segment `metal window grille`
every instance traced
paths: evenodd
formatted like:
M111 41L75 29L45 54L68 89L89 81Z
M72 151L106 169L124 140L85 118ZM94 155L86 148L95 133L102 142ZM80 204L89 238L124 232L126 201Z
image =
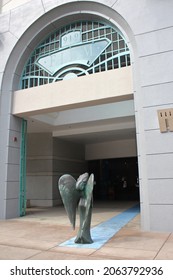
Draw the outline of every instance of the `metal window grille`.
M130 52L126 42L121 33L116 29L102 22L90 21L81 21L69 24L63 27L51 34L38 45L29 58L24 68L21 78L20 88L23 89L42 85L62 80L69 77L81 76L128 66L130 65ZM57 65L54 65L53 71L48 69L53 66L49 63L49 68L44 67L53 57L58 60ZM82 59L87 61L87 57L83 57L89 52L90 62L82 64ZM76 36L71 43L67 42L71 36L71 35ZM71 58L67 59L69 55L74 56L74 60ZM77 59L78 55L77 54L79 51L80 60ZM64 59L64 64L59 62ZM79 34L80 38L76 39ZM95 56L94 58L93 52L95 52ZM58 63L62 64L59 67ZM102 48L102 45L106 47ZM42 64L39 63L41 60ZM57 69L54 67L57 66Z

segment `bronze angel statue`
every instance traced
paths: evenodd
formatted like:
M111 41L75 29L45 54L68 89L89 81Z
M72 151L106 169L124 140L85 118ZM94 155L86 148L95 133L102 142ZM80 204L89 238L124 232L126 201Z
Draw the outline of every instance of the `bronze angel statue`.
M91 219L93 202L93 194L94 176L92 173L89 178L88 172L83 174L82 173L76 181L71 175L67 174L61 176L58 182L59 191L65 208L70 221L75 230L76 215L76 211L78 207L80 219L80 225L78 233L74 243L84 244L93 243L90 232Z

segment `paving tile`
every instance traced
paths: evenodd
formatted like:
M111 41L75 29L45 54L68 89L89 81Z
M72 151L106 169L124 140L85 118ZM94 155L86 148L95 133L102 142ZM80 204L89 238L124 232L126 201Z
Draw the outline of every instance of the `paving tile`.
M124 226L124 228L138 230L140 231L140 214L138 215L128 223Z
M52 252L48 251L46 252L42 252L29 258L31 260L97 260L95 259L99 260L99 259L101 260L105 258L100 257L94 258L91 256L75 254L70 254L59 252Z
M59 252L67 254L85 255L88 256L92 254L92 253L96 251L95 249L86 249L78 248L62 247L57 246L53 248L48 251L57 252Z
M63 207L56 207L54 208L31 208L25 217L18 218L4 221L5 220L0 221L0 259L17 260L17 259L60 260L79 260L77 259L86 260L102 260L111 259L115 260L124 259L173 259L173 233L162 233L144 232L140 230L140 215L138 215L125 225L110 239L99 249L93 248L73 248L59 245L75 236L78 230L79 221L79 217L77 217L76 226L77 224L76 230L73 231L69 222L65 211ZM110 203L100 202L93 210L92 225L93 227L116 216L134 205L134 202L108 202ZM102 238L102 232L100 237L98 238ZM104 236L104 228L103 233L103 238Z
M0 235L0 244L3 245L15 247L31 249L42 250L47 250L56 246L57 244L57 242L52 242L38 241L38 239L31 239L17 238L13 237L5 236Z
M170 242L173 242L173 234L172 232L169 236L168 240L166 241Z
M150 251L156 251L156 252L162 247L169 235L169 233L163 233L145 232L130 230L125 228L121 230L114 236L114 237L107 242L105 246L109 247L118 248L129 248L133 249L133 248L141 250Z
M29 258L29 260L103 260L107 259L107 255L106 258L103 254L103 256L97 256L77 254L74 251L73 255L72 253L59 252L45 251L47 252L42 252ZM110 259L109 257L108 259Z
M170 249L170 245L168 244L166 244L162 250L161 248L161 250L155 258L157 260L173 260L173 245Z
M92 254L92 257L105 257L105 259L122 259L127 260L125 259L132 260L152 260L156 256L156 252L154 251L148 251L132 249L122 248L116 248L108 247L104 246L99 250Z
M72 233L67 232L67 233L60 231L62 232L51 231L51 230L48 232L41 232L38 234L33 233L29 233L29 232L24 234L23 237L23 238L28 239L35 239L39 240L38 239L42 241L46 241L57 242L57 243L59 242L63 242L63 241L68 239L72 237L73 236Z
M16 247L1 245L0 246L0 260L23 260L28 259L28 258L33 256L41 252L42 251L31 249L29 249Z
M167 260L173 260L173 232L166 241L165 243L158 253L155 259L158 260L162 260L160 259Z

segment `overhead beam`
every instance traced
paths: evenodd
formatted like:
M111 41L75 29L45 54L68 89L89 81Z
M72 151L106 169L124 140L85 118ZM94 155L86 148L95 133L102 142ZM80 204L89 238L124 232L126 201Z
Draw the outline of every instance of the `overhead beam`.
M12 114L21 117L26 117L41 114L61 111L71 109L97 105L133 99L132 75L131 66L118 69L98 73L77 78L58 82L45 85L22 90L16 91L14 92L13 99Z
M59 128L58 130L54 130L52 134L54 138L55 137L65 136L72 135L79 135L91 133L95 133L109 131L119 131L129 129L135 129L135 122L134 117L130 117L128 118L122 118L115 120L111 122L103 123L96 122L91 125L87 124L86 125L82 127L80 125L79 127L73 126L75 127L72 126L64 128Z

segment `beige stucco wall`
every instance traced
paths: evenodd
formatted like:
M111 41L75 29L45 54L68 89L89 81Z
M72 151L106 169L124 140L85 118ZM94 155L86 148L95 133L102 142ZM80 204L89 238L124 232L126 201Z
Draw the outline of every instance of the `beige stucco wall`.
M79 144L71 143L57 139L52 137L51 133L32 133L27 135L27 165L26 188L26 197L29 202L29 206L45 206L49 207L61 204L61 200L57 186L58 180L60 176L66 173L70 174L76 178L81 174L87 171L87 164L85 161L85 147Z

